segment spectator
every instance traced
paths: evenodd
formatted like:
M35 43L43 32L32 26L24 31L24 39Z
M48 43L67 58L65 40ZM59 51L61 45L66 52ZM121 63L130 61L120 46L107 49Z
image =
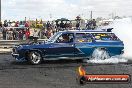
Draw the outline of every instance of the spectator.
M19 32L20 31L16 30L16 40L20 39L19 38Z
M22 40L23 40L23 36L24 34L22 30L19 30L19 39Z
M62 20L60 24L61 31L64 30L65 26Z
M88 21L86 25L86 29L90 30L91 28L92 30L92 22L90 21Z
M23 34L23 40L26 40L26 29L24 29L22 30Z
M38 34L37 30L35 28L34 30L33 36L34 42L35 43L37 43L38 37L39 37Z
M80 29L80 22L78 20L76 24L76 29Z
M41 32L41 37L45 39L47 38L46 35L46 30L44 28Z
M15 27L19 27L19 23L18 21L15 23Z
M46 29L46 23L43 22L43 29Z
M29 29L30 28L26 29L25 33L26 39L28 39L30 35L30 33Z
M7 29L3 28L2 33L3 35L3 39L6 40L7 33Z
M7 32L7 39L9 40L13 40L13 29L9 29Z
M4 23L4 27L7 27L8 25L7 20L5 20Z
M51 26L50 22L48 21L46 25L46 27L48 30Z
M69 25L66 20L65 27L67 30L69 27Z
M60 27L60 26L57 20L56 23L56 32L58 32Z
M72 22L70 20L69 27L71 31L72 28Z
M23 23L24 22L20 21L20 25L23 25Z
M92 29L94 30L96 27L96 23L95 19L93 19L92 24Z
M11 27L11 23L9 19L8 26L9 27Z
M25 27L29 27L29 25L27 21L25 24Z
M15 29L14 29L12 34L13 36L13 40L16 40L17 38L17 33Z
M53 31L50 29L48 30L47 30L46 34L47 38L49 38L53 35Z
M52 21L51 25L51 29L54 35L55 31L56 33L56 28L54 22Z

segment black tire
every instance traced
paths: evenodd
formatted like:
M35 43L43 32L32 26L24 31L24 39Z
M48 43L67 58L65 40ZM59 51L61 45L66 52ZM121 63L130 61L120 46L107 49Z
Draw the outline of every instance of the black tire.
M42 61L42 57L40 52L36 51L31 51L30 53L29 51L28 59L29 63L34 64L32 65L37 65L41 63Z

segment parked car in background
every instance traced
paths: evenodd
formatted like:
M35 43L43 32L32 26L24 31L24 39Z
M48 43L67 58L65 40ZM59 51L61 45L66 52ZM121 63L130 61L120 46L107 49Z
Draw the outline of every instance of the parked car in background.
M105 59L109 57L122 54L124 49L124 45L122 41L113 33L111 31L97 30L71 30L69 31L65 31L59 32L54 35L46 42L38 43L34 44L30 44L20 45L13 48L12 56L16 58L16 60L21 61L28 61L32 64L40 64L43 60L47 60L55 59L53 60L64 59L87 59L96 58Z

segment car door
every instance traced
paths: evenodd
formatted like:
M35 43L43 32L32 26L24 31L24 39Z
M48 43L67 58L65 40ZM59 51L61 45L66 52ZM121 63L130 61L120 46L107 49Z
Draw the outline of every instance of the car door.
M70 57L74 57L74 47L75 49L74 45L74 41L73 43L74 37L74 33L63 33L55 40L54 44L53 42L52 44L47 52L48 52L48 57L53 58L57 58L55 59L60 58L65 59ZM66 41L63 41L63 37L64 35L69 37L70 38Z
M75 40L75 57L87 57L91 55L93 52L94 48L93 44L94 45L93 39L91 34L89 33L76 33L75 37L76 35Z

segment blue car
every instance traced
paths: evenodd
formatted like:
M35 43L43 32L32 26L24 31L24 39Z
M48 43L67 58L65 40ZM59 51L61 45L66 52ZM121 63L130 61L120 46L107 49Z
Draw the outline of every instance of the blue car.
M50 60L55 59L53 60L62 59L85 59L96 58L105 59L109 57L122 54L124 49L124 45L122 41L113 33L111 31L97 30L72 30L70 31L65 31L59 32L55 34L49 39L45 42L40 43L30 44L20 45L13 48L12 56L16 58L16 60L21 61L28 61L32 64L39 64L44 60Z

